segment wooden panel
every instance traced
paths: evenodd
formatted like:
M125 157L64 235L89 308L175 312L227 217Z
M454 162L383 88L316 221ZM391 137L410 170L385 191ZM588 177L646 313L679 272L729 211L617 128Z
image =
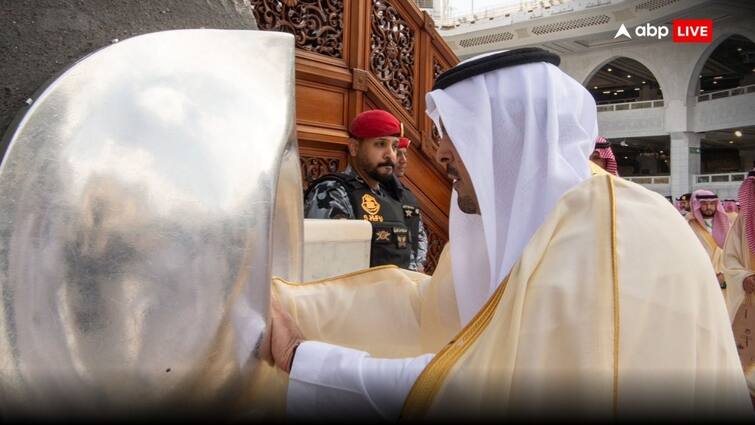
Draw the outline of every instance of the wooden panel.
M343 59L348 49L344 45L349 33L345 32L344 16L348 16L348 11L344 7L344 0L301 0L281 2L280 0L251 0L252 10L259 28L263 30L286 32L295 36L296 48L339 59Z
M342 171L346 168L347 162L346 152L327 149L308 147L300 147L300 164L302 173L303 185L305 191L311 182L326 174Z
M423 219L428 241L428 247L427 258L425 266L425 273L429 274L433 274L434 271L443 248L448 240L448 234L445 230L446 225L440 225L434 221L431 217L425 216Z
M296 106L297 122L303 124L313 124L336 129L346 129L347 110L348 100L348 91L344 89L331 87L324 85L303 81L298 81L296 85Z
M418 100L422 90L419 85L421 68L420 47L423 25L421 15L411 1L389 0L370 0L370 23L367 42L367 51L369 55L367 59L367 66L374 80L372 88L376 96L385 97L392 107L387 107L405 123L417 127L418 116L422 113Z

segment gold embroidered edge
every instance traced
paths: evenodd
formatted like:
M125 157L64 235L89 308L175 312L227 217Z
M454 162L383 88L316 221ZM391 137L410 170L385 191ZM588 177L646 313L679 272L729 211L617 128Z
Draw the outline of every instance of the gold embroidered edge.
M608 175L609 197L611 216L611 238L613 294L613 317L614 327L613 331L614 335L613 342L613 407L614 417L618 412L618 394L619 372L620 326L619 282L618 277L617 229L616 226L616 202L614 181L612 176Z
M436 355L426 367L415 382L407 397L402 410L401 419L412 421L421 419L428 411L436 394L440 389L451 368L479 337L490 322L508 283L508 277L501 284L483 307L464 329Z

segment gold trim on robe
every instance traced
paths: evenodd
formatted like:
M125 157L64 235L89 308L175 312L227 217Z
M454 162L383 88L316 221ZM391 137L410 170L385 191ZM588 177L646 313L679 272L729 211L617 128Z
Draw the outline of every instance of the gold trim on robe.
M402 420L416 421L422 419L430 408L437 393L443 385L445 379L455 364L470 347L475 343L492 319L507 286L508 277L499 286L479 312L463 330L442 350L437 354L420 375L407 396L402 413ZM620 329L618 262L616 239L616 214L613 176L591 163L591 171L593 176L605 177L608 190L608 198L611 230L610 235L612 280L613 286L613 408L615 414L618 408L619 351Z

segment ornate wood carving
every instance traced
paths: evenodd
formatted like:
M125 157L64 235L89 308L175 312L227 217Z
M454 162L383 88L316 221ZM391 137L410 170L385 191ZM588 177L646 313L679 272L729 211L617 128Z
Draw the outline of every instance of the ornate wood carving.
M433 83L444 70L445 70L442 65L435 56L432 60L433 74ZM431 137L433 148L437 150L439 146L440 136L439 132L434 123L433 122L432 127Z
M413 105L415 33L388 0L372 0L371 49L370 62L372 72L383 85L398 101L407 111L413 112Z
M338 58L343 58L343 22L344 0L251 0L254 16L260 29L286 32L295 36L296 46L302 49Z
M323 157L307 156L301 155L300 160L304 191L308 187L311 182L324 175L337 172L341 169L339 159L331 157Z
M427 259L425 265L424 272L431 275L433 274L439 260L441 252L447 241L447 239L443 237L436 231L432 227L425 224L425 228L428 240L428 248Z

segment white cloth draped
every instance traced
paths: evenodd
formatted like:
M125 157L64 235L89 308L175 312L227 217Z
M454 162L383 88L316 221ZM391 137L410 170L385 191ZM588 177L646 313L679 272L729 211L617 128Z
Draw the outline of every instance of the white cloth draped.
M435 90L427 94L427 112L438 128L445 129L469 172L478 198L481 216L470 216L460 211L454 197L451 204L450 231L452 266L458 305L462 323L469 321L504 279L530 239L564 193L590 176L588 161L597 133L596 108L593 98L580 84L551 64L541 62L506 68L472 77L440 90Z

